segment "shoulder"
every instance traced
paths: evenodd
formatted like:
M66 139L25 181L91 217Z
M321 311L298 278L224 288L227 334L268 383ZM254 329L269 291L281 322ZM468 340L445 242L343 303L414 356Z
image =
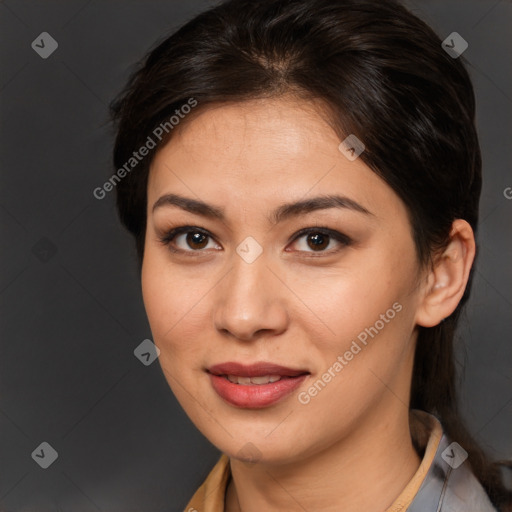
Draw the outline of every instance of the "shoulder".
M468 455L461 446L451 441L443 434L428 472L415 498L407 510L409 512L423 512L427 511L446 512L497 512L482 486L474 475L466 459Z

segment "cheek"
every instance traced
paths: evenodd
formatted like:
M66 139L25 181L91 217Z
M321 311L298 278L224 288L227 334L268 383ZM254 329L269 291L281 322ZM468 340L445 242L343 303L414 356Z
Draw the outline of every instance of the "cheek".
M151 250L146 250L142 267L141 278L141 283L143 300L146 312L151 328L156 343L163 333L168 315L173 309L173 295L166 283L165 270L153 256Z
M414 283L416 276L416 262L413 250L388 248L361 258L360 265L353 265L350 275L335 280L329 285L327 296L331 299L325 302L324 317L334 334L328 338L320 339L318 345L324 365L329 369L337 360L343 367L331 390L339 389L340 393L333 394L330 399L351 404L351 398L360 404L370 401L382 391L383 383L389 383L401 372L414 350L414 338L413 334L417 295L414 291ZM403 257L398 259L400 251ZM320 296L314 299L320 301Z
M342 430L350 430L350 425L386 397L389 389L403 402L408 398L398 389L408 389L406 369L414 350L412 333L414 318L414 307L405 285L401 288L388 286L386 280L376 283L354 275L352 279L333 280L328 296L330 301L324 301L324 307L319 314L331 331L311 329L305 320L302 329L309 329L309 345L305 347L314 363L316 371L313 379L297 398L299 410L305 413L312 429L318 429L336 436ZM310 296L314 300L322 301L320 296Z
M181 299L179 291L183 289L179 281L179 274L171 275L171 270L157 250L146 246L141 275L141 282L143 301L155 344L166 351L172 348L166 340L172 338L172 334L178 323L185 300Z
M388 246L370 251L355 251L344 262L343 266L336 269L311 269L288 276L293 283L294 290L308 308L302 324L303 328L311 332L307 325L314 327L312 335L321 346L338 350L348 343L361 332L379 322L378 327L391 317L391 322L385 324L386 328L398 318L402 321L405 314L396 315L393 304L399 303L404 311L413 307L415 297L412 284L416 276L416 265L413 251ZM383 314L385 320L379 320ZM301 315L296 316L300 322Z
M145 253L141 275L141 282L143 301L153 337L154 342L161 351L160 360L161 365L174 372L174 367L185 368L178 362L190 361L191 365L200 360L199 345L191 342L199 337L205 328L205 323L207 302L205 298L211 285L210 281L197 275L191 267L187 269L170 263L165 251L155 248L149 248Z

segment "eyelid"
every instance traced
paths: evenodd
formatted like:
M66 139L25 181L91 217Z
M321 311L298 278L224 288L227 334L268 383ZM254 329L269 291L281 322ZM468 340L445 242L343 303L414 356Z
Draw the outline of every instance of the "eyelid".
M159 236L159 240L163 243L168 242L180 234L191 232L197 232L210 237L214 238L210 232L202 228L196 226L188 225L179 226L174 228L168 229L170 230L165 231L163 235Z

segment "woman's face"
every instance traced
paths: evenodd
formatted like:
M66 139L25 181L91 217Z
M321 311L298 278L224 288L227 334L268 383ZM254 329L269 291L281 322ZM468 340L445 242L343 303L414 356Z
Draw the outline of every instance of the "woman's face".
M406 208L393 190L358 158L352 161L338 148L341 142L317 109L289 98L253 101L207 109L178 128L172 139L156 154L151 167L147 192L148 216L142 272L143 297L155 344L160 348L160 363L169 385L189 417L210 441L229 456L270 462L293 461L309 456L407 411L414 349L416 316L420 301L418 282L420 271ZM244 377L233 383L222 374ZM227 362L238 363L244 367L221 367ZM172 229L187 227L173 236Z

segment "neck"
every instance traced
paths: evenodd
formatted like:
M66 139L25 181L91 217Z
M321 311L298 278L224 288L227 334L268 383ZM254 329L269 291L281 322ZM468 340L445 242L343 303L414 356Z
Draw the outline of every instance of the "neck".
M286 510L314 510L320 512L337 512L341 509L345 512L381 512L390 506L411 479L419 466L420 460L413 446L410 434L408 409L395 401L395 408L384 401L381 406L368 413L357 428L347 437L308 458L289 464L280 465L259 463L252 467L235 459L230 460L232 477L226 492L226 512L250 512L264 510L270 512Z

